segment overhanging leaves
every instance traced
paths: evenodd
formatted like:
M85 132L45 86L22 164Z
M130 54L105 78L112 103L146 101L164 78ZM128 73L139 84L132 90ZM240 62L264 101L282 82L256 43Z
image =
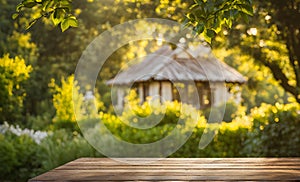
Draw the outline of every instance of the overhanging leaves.
M30 22L26 29L30 28L32 26L40 19L44 17L46 18L50 18L55 27L56 26L61 25L60 27L62 31L64 31L70 27L77 27L77 20L75 16L73 16L72 11L72 0L24 0L16 7L16 11L17 12L12 15L13 20L17 18L19 14L26 10L34 7L37 9L36 12L39 12L40 16ZM62 22L64 22L64 25L62 25Z
M213 40L217 33L219 33L224 27L231 28L234 21L241 17L247 22L249 17L253 15L252 0L212 0L208 1L204 0L194 0L195 4L191 5L189 13L186 16L188 20L186 25L194 27L197 34L202 34L207 42L209 43Z

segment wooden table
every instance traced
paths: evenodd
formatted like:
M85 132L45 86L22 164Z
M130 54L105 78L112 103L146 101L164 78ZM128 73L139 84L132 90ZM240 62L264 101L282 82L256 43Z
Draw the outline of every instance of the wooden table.
M194 181L208 180L212 181L233 180L248 180L253 181L264 180L279 180L283 181L290 180L300 180L300 158L172 158L162 159L153 163L142 163L149 161L150 159L145 158L127 159L131 162L143 162L137 165L119 162L108 158L80 158L34 178L30 180L31 182L36 181L124 181Z

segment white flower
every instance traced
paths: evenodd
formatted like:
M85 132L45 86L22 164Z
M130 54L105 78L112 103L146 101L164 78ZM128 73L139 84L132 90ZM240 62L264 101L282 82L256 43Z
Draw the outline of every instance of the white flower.
M39 131L35 131L31 129L32 130L25 128L23 131L18 125L14 126L13 125L9 126L10 125L6 122L5 121L3 125L0 125L0 132L1 134L5 134L8 130L9 131L14 134L18 136L25 135L29 136L30 137L38 144L40 144L42 140L48 136L47 132Z

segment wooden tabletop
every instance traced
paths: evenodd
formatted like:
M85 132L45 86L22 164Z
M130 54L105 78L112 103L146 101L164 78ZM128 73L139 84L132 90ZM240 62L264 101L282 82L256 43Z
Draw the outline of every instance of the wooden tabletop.
M129 163L122 162L107 158L80 158L34 178L30 180L31 182L36 181L194 181L208 180L212 181L235 180L263 181L270 180L278 180L282 181L291 180L300 180L300 158L169 158L163 159L150 163L153 159L145 158L136 158L126 159Z

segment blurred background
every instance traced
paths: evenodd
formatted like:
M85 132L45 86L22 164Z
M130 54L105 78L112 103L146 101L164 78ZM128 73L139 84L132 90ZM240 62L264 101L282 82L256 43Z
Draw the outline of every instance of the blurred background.
M78 22L78 28L70 28L63 32L60 27L55 26L50 18L41 18L28 29L25 28L39 15L39 11L33 7L12 19L20 0L0 0L0 181L25 181L33 177L79 157L106 157L94 149L84 138L77 124L74 113L72 95L75 91L76 102L84 103L85 95L80 92L74 77L75 68L82 53L90 42L104 31L109 30L114 26L127 21L142 18L163 18L181 23L191 19L190 8L195 2L191 0L115 0L73 0L71 10ZM240 102L230 99L213 107L199 109L189 105L189 111L199 116L194 132L187 142L169 157L281 157L300 156L300 22L300 1L296 0L281 1L277 0L259 1L254 0L253 5L253 14L246 22L243 18L232 22L231 26L216 30L210 45L213 55L220 61L232 67L244 76L246 83L239 85ZM175 100L164 105L149 106L147 102L143 103L136 90L126 92L126 104L133 110L123 110L121 119L117 117L112 106L110 86L104 81L114 78L121 68L126 68L128 61L145 56L157 50L167 43L156 40L140 40L123 46L112 54L102 68L93 95L96 100L97 112L92 115L93 120L83 124L98 123L100 118L113 134L123 140L133 143L149 143L161 139L176 127L179 118L186 120L187 125L192 120L181 108L182 104ZM206 123L210 112L220 113L225 104L225 113L219 130L211 143L202 151L198 147L202 133L215 127L215 123ZM134 121L138 123L140 118L160 115L165 113L160 123L154 127L146 130L132 128L123 123ZM137 28L149 30L152 35L163 37L169 33L168 29L157 25L149 28L146 24L139 24ZM209 39L198 35L184 35L178 38L178 43L192 39L198 39L201 44ZM131 29L126 32L115 32L116 35L129 36ZM235 88L228 83L228 88ZM234 94L237 90L229 89ZM198 25L192 24L197 30ZM160 36L157 32L163 32Z

